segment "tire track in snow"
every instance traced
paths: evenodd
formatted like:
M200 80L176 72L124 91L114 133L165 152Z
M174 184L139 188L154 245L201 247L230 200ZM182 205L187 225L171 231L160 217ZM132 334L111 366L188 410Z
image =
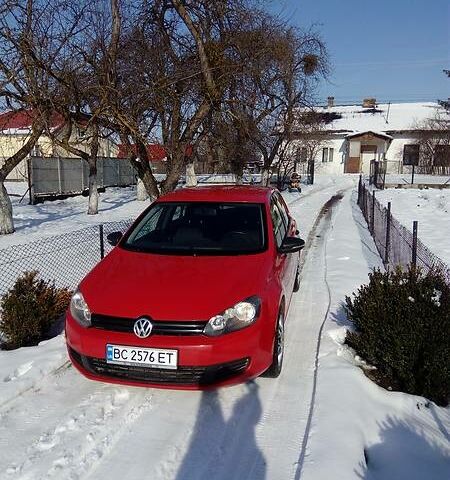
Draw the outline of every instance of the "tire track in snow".
M295 480L300 480L302 469L307 450L308 441L312 422L317 386L320 347L321 343L323 328L328 317L331 305L331 292L327 277L327 239L323 239L323 253L324 273L323 278L327 291L327 308L320 327L317 340L314 364L314 369L313 386L309 408L308 417L303 438L302 445L295 475ZM311 233L315 232L324 218L328 218L328 224L326 230L327 234L330 231L333 208L343 197L345 191L341 190L335 195L323 206L319 215L317 218ZM308 240L312 241L312 238L308 237Z
M151 407L151 392L141 391L137 392L123 387L112 387L108 385L96 384L85 379L71 369L62 374L59 381L46 381L39 390L35 390L31 402L25 397L7 412L2 413L0 435L8 442L8 432L15 431L17 435L14 439L16 447L13 452L9 452L8 459L1 459L5 465L0 470L0 480L33 480L54 478L59 479L69 478L74 480L79 478L97 462L120 437L122 431L134 422L143 412Z

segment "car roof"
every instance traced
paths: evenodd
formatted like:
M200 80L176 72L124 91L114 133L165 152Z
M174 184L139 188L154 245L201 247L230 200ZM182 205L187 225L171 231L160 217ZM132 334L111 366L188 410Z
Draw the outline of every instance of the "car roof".
M269 200L274 188L257 186L238 186L234 185L220 186L206 186L188 187L176 190L158 198L159 202L211 202L241 202L264 203Z

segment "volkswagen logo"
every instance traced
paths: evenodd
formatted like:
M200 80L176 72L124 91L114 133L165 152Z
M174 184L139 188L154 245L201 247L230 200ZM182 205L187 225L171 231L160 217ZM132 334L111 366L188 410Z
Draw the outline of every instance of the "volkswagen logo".
M133 329L136 336L140 338L146 338L151 334L153 326L149 319L143 318L139 318L134 324L134 325Z

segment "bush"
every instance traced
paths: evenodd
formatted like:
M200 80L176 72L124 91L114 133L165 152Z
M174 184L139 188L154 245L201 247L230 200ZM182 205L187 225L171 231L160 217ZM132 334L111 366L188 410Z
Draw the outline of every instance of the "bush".
M450 288L443 275L435 271L424 274L421 270L410 267L407 271L401 270L383 272L376 270L369 275L369 284L360 287L353 299L346 297L346 309L348 317L355 324L355 331L347 334L346 343L370 364L376 367L373 377L380 384L412 394L424 396L441 405L448 404L450 393Z
M0 330L6 340L5 344L6 348L14 348L35 345L48 337L51 328L65 310L70 302L71 292L64 288L56 288L54 284L37 278L37 271L23 273L16 281L14 285L2 299L0 303L1 316L0 323Z

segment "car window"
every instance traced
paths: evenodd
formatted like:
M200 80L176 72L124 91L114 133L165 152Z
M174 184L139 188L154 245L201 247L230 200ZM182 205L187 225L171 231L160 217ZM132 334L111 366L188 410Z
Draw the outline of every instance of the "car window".
M143 238L151 232L157 230L158 221L161 219L162 209L157 206L151 212L146 221L139 230L134 233L133 240L138 241Z
M127 235L121 245L125 248L156 253L221 255L232 254L257 253L266 249L266 240L263 204L203 202L156 202L136 226Z
M287 208L285 203L283 199L280 194L276 193L275 192L274 197L276 202L279 208L284 222L287 230L289 229L289 216Z
M285 223L283 217L281 210L276 201L272 198L270 210L271 210L271 214L274 234L276 242L278 247L280 247L285 236L287 231L287 228Z

